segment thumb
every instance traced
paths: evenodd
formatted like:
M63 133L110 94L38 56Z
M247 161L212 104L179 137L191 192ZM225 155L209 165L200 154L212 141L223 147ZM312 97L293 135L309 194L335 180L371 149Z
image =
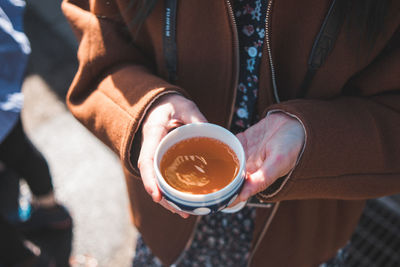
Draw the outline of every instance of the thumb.
M264 190L274 182L278 177L278 171L274 165L269 162L271 161L266 160L263 165L252 173L247 175L245 183L241 192L239 196L240 201L245 201L252 196Z

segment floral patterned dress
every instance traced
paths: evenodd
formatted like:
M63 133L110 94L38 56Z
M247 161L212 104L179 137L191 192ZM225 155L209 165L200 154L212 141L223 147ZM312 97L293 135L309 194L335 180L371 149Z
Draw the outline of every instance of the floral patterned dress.
M240 67L235 106L235 111L232 122L231 131L235 133L242 132L258 120L255 110L258 93L259 69L262 54L262 50L265 36L265 20L267 5L267 0L258 0L254 1L242 0L238 0L234 2L234 13L237 26L239 42Z

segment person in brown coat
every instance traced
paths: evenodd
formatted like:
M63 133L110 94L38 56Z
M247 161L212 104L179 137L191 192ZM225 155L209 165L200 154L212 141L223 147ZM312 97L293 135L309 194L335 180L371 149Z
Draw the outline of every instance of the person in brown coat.
M163 1L107 0L64 0L62 8L80 42L78 56L80 65L67 97L67 104L74 116L119 156L124 167L134 223L141 234L138 247L147 248L147 258L156 257L152 264L202 264L230 266L230 261L239 266L317 266L334 258L338 250L345 246L356 226L366 199L400 193L400 4L393 1L311 1L277 0L261 1L207 0ZM232 215L190 216L171 207L164 201L155 181L152 165L155 148L168 131L180 125L200 121L206 121L221 125L235 132L245 148L247 159L247 178L239 200L257 199L261 202ZM146 255L140 250L136 258ZM133 262L145 264L146 259Z

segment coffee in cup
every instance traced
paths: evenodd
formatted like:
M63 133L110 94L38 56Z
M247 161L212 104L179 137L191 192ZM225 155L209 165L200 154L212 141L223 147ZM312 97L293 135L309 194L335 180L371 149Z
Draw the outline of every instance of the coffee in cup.
M239 170L239 161L233 150L226 144L216 139L208 137L194 137L180 141L169 148L163 156L160 163L160 170L162 175L167 183L174 188L182 192L193 194L209 194L220 190L229 184L235 177Z

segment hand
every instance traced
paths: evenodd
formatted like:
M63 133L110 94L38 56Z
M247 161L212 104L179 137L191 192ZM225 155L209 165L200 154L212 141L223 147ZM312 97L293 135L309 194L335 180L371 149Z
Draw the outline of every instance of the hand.
M247 129L246 131L237 135L244 148L246 156L246 180L242 190L238 198L231 206L235 205L239 202L246 201L252 196L264 190L273 183L280 177L287 175L295 166L297 159L305 141L305 135L303 127L299 121L282 112L276 112L271 114L256 124Z
M172 212L177 213L184 218L190 216L186 213L178 211L169 205L162 196L156 181L156 175L153 168L154 155L157 147L163 137L171 130L182 125L197 122L208 122L193 102L182 96L177 94L168 94L159 98L148 112L142 125L142 145L138 160L138 164L145 189L149 194L153 200Z

